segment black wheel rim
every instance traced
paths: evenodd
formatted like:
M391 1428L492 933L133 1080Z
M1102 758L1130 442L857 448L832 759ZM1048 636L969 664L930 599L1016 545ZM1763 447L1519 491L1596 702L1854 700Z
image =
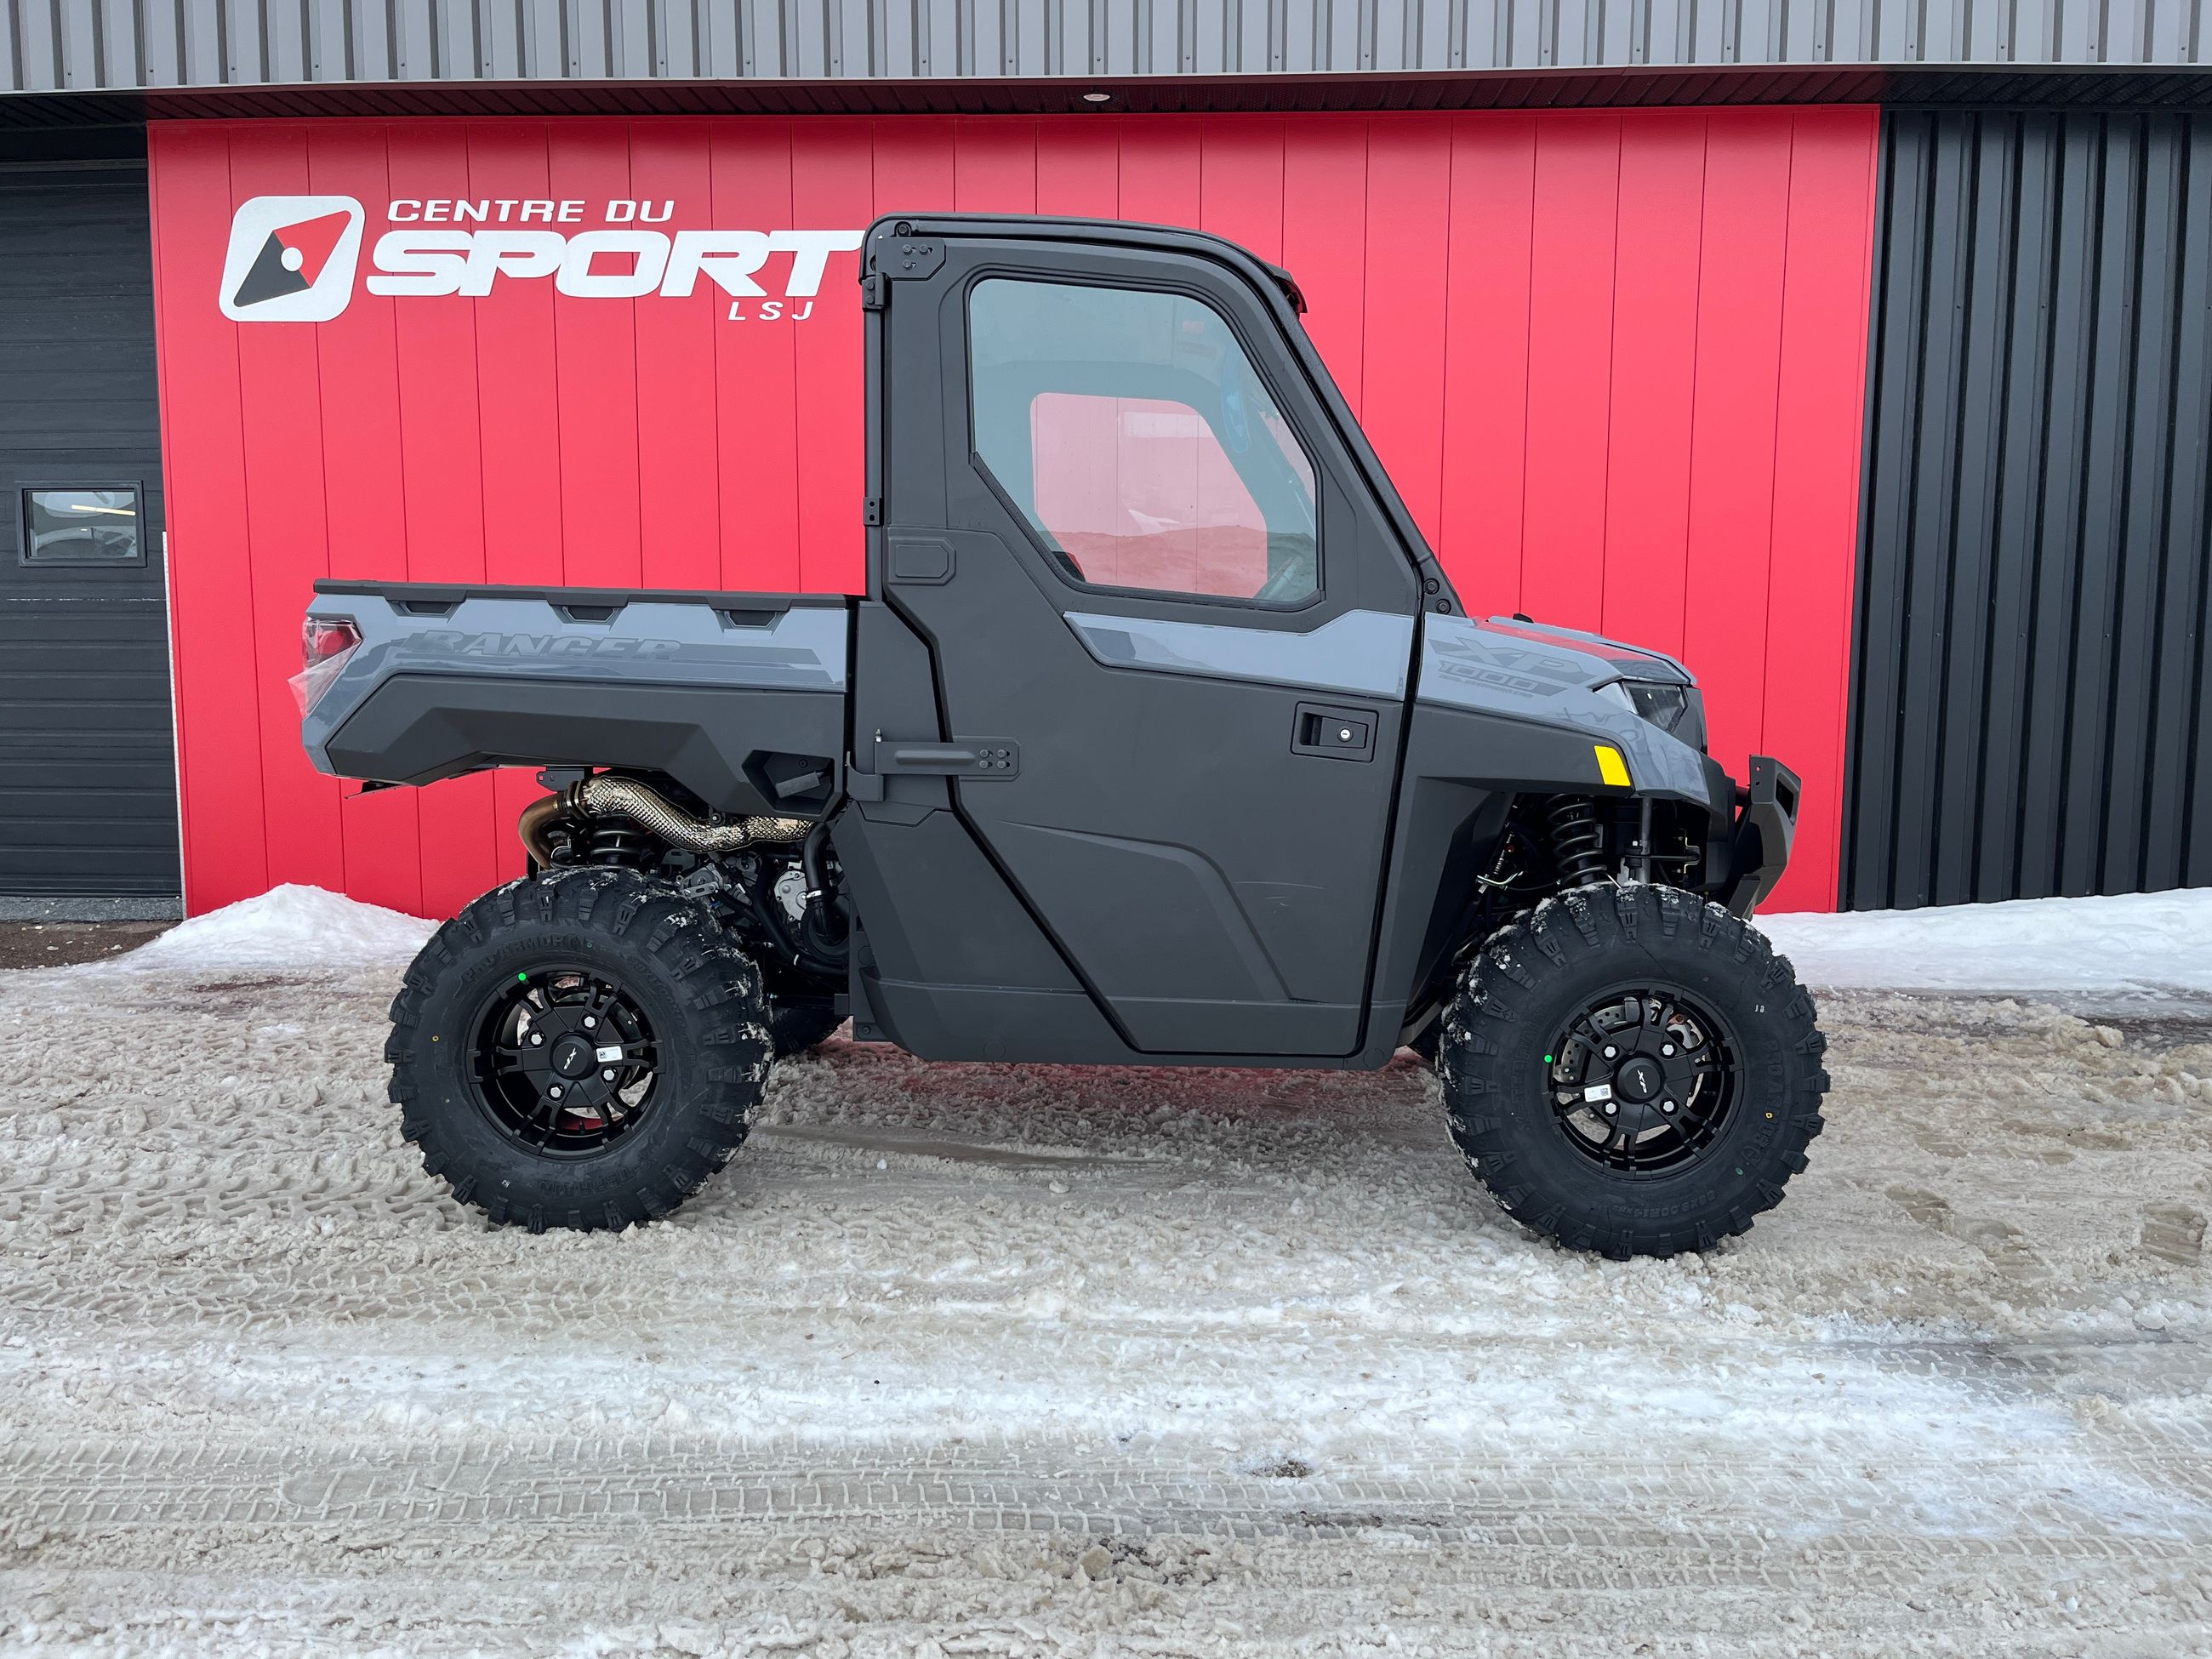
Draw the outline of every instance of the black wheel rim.
M1737 1107L1740 1087L1736 1043L1725 1022L1676 987L1654 984L1617 988L1595 1000L1557 1033L1546 1056L1546 1084L1558 1129L1579 1155L1616 1175L1632 1178L1671 1174L1698 1161L1712 1149Z
M595 968L556 965L519 972L484 1002L474 1026L473 1082L478 1106L498 1130L538 1155L551 1158L585 1158L602 1153L634 1130L650 1108L659 1075L653 1030L635 996L618 980Z

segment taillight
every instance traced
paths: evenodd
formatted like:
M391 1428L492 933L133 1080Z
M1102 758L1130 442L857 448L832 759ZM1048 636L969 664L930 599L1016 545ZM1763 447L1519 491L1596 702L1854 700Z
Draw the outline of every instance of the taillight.
M337 678L349 656L362 642L356 625L347 618L325 618L310 616L304 620L302 633L303 670L289 682L303 716Z
M341 655L361 644L361 636L356 625L350 619L326 619L310 616L303 623L303 668L311 669L326 659Z

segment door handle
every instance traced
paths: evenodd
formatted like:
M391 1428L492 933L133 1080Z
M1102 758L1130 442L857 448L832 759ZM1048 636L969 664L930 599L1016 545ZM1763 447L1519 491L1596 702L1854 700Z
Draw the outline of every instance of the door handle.
M1009 779L1019 771L1019 746L1009 738L978 738L945 743L887 740L877 734L874 769L878 773L946 776L957 779Z
M1379 717L1374 710L1301 702L1295 707L1292 750L1297 753L1352 761L1370 761L1375 752L1375 737Z
M862 757L855 753L845 775L848 793L858 801L884 800L886 779L897 776L943 778L954 781L1004 781L1018 776L1020 768L1020 745L1010 738L981 738L945 742L886 739L879 731L874 733L866 770L859 765Z

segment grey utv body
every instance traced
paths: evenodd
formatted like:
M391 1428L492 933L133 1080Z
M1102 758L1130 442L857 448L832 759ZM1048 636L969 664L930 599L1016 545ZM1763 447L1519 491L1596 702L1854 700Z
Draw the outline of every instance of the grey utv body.
M865 598L324 583L310 615L352 623L362 641L312 703L303 736L319 769L378 783L422 784L492 766L546 766L549 783L601 769L668 786L706 817L824 818L851 947L835 989L860 1037L889 1040L928 1059L1376 1068L1430 1021L1496 908L1533 816L1565 801L1596 824L1611 878L1664 879L1747 915L1782 872L1797 803L1795 776L1761 757L1741 787L1707 754L1692 677L1671 659L1571 630L1468 617L1300 327L1289 279L1229 242L1189 232L1086 222L934 216L879 220L866 241L867 585ZM1097 584L1046 533L1006 457L1025 442L1018 428L984 431L977 386L1007 372L971 336L978 286L996 281L1170 294L1203 308L1236 344L1310 468L1315 515L1291 600L1265 602ZM1250 423L1237 386L1208 406L1183 369L1136 365L1112 384L1117 397L1180 399L1231 431Z

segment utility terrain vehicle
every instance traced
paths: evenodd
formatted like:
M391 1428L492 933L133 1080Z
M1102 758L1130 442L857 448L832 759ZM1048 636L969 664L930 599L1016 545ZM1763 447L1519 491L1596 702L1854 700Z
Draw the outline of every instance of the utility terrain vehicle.
M495 1219L539 1227L617 1228L668 1212L737 1151L775 1059L817 1043L849 1016L854 1038L946 1060L1376 1069L1407 1044L1436 1063L1457 1146L1510 1214L1565 1244L1620 1256L1708 1247L1778 1201L1820 1124L1822 1036L1791 969L1746 921L1788 858L1798 780L1764 757L1741 787L1706 753L1700 692L1670 658L1568 629L1468 617L1306 337L1291 276L1213 236L1118 223L958 215L879 219L866 240L866 597L322 583L307 619L304 742L322 770L380 784L423 785L484 768L533 764L547 792L520 816L534 873L473 902L423 948L392 1008L392 1095L429 1170Z

